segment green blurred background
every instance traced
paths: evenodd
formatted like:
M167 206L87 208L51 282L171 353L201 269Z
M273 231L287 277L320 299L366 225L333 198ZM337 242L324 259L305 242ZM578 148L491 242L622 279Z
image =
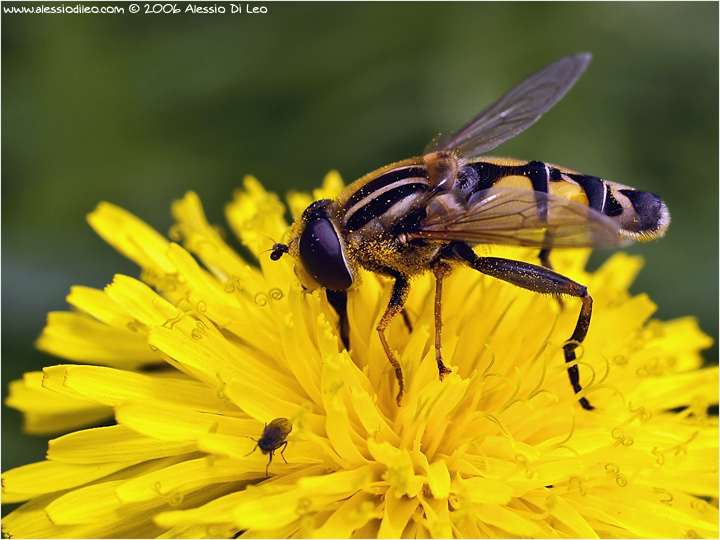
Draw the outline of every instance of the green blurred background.
M718 3L562 3L268 3L266 15L230 14L230 5L217 2L229 11L224 15L129 15L97 15L2 15L2 388L24 372L59 362L32 349L48 311L66 309L64 298L73 284L104 287L116 272L137 276L137 269L97 238L84 219L99 201L107 200L128 209L164 233L170 228L169 203L191 189L199 193L211 222L224 223L222 208L246 173L256 175L270 190L315 188L329 169L337 168L348 182L385 164L420 153L435 133L457 128L531 72L560 57L585 50L595 54L587 72L569 95L534 127L495 151L500 155L548 161L662 195L671 210L673 222L664 240L629 248L648 262L632 291L648 293L659 305L657 317L668 319L694 313L705 331L717 338L718 318ZM20 434L20 414L2 407L2 469L44 458L46 440ZM716 362L717 347L707 353L708 361ZM3 2L3 10L19 3Z

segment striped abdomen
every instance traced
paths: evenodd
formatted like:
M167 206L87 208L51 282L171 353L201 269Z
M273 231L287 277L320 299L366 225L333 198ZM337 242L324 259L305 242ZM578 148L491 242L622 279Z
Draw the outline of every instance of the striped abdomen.
M483 157L483 159L466 165L472 167L478 174L478 183L474 191L478 191L492 187L509 187L526 189L555 195L587 205L596 211L616 221L620 226L623 235L639 240L651 239L663 234L669 223L669 214L665 205L657 195L612 182L605 181L597 177L586 175L564 168L538 161L525 161L502 158Z

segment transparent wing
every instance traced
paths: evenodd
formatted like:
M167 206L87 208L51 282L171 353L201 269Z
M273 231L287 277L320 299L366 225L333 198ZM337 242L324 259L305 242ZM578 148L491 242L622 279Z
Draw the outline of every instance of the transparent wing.
M280 429L284 436L287 436L292 430L292 425L290 421L286 418L276 418L270 422L269 426L276 427Z
M593 247L618 247L631 242L620 234L621 228L611 219L583 204L551 194L516 188L490 188L476 193L464 204L446 200L437 204L431 203L427 205L427 216L418 230L408 234L410 238L433 240L448 240L463 241L473 245L480 244L499 244L546 248Z
M591 54L583 53L563 58L541 69L523 81L508 92L498 101L482 112L457 132L444 139L439 136L427 146L424 153L455 150L459 157L468 158L476 157L496 147L529 127L558 102L577 81L591 60Z

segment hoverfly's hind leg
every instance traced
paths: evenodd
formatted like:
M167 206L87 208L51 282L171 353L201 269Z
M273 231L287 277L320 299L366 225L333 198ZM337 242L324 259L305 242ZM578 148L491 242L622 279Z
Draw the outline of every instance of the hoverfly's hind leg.
M404 391L404 382L402 370L400 364L390 346L385 335L385 331L396 314L401 313L410 289L408 279L395 272L388 271L395 279L391 296L389 303L376 328L387 357L395 371L396 378L398 382L398 393L396 397L396 403L400 406Z
M350 349L349 336L349 322L347 312L347 291L333 291L329 289L326 289L326 293L328 301L339 316L339 327L340 337L345 349Z
M557 295L567 295L577 297L583 302L576 326L572 335L563 347L565 362L570 363L576 360L575 350L583 341L586 337L590 322L592 310L592 298L587 292L586 287L556 272L544 267L513 260L490 257L478 257L467 244L457 242L453 244L453 254L468 263L471 267L480 272L535 292ZM568 368L568 374L575 393L579 393L582 389L579 379L579 370L576 363ZM583 408L590 410L595 409L583 396L579 401Z
M442 306L441 302L442 294L442 283L444 278L450 275L451 271L450 266L445 263L440 262L433 266L433 271L436 281L434 308L435 330L435 355L439 373L439 377L442 382L446 374L453 373L450 369L445 366L442 359L441 344L442 316Z

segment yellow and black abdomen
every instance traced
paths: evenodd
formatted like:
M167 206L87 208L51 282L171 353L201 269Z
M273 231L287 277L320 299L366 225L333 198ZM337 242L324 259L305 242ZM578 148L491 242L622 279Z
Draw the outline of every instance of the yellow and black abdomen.
M569 184L574 185L583 191L587 199L587 204L593 209L614 220L620 225L623 236L642 241L652 239L663 235L669 224L669 213L665 204L657 195L632 188L618 183L606 181L594 176L579 173L558 167L549 165L550 175L550 190L552 194L554 186L558 190Z
M642 241L652 239L663 235L669 224L669 213L666 206L657 195L612 182L606 181L594 176L582 174L562 167L538 161L524 161L505 158L486 157L468 165L478 172L478 184L474 191L478 191L492 187L499 188L505 187L526 189L557 196L583 204L618 223L622 236Z

